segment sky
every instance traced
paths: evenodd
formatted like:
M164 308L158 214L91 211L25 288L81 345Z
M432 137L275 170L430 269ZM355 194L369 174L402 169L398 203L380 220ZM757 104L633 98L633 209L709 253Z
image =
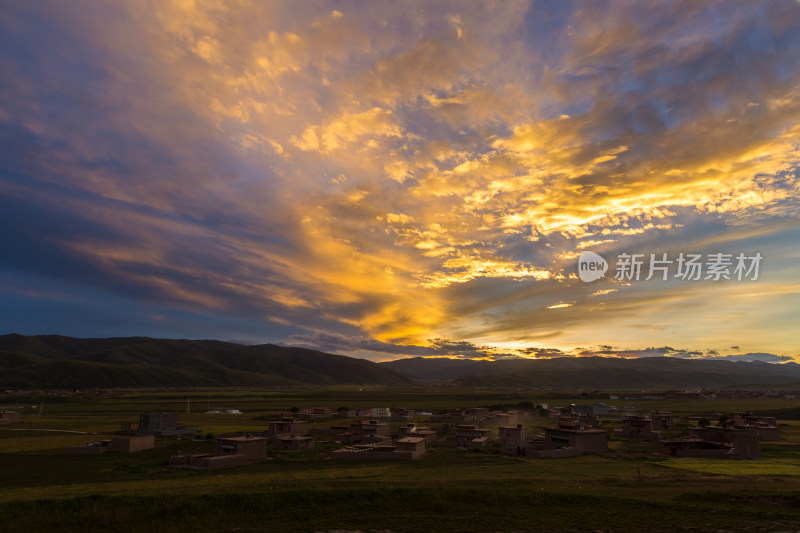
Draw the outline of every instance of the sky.
M800 360L800 1L623 1L285 2L194 0L116 2L39 0L0 4L0 333L197 338L295 345L379 361L411 356L482 358L588 356L758 359L774 362ZM589 257L606 273L589 282Z

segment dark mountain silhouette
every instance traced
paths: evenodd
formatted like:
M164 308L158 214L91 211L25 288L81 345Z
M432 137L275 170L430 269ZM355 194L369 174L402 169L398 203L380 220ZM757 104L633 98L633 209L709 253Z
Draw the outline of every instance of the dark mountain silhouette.
M410 379L378 364L365 360L300 348L278 346L269 344L249 346L212 340L177 340L140 337L84 339L52 335L40 336L26 336L12 334L0 336L0 388L61 388L173 386L269 386L367 384L396 385L408 383Z
M603 390L719 388L741 386L785 387L800 381L800 365L792 363L780 364L705 359L695 360L661 357L630 359L593 357L567 357L547 359L516 359L478 362L448 359L415 357L381 364L415 379L446 381L465 386L506 387L523 387L547 389L592 389Z
M417 380L432 381L445 381L469 375L474 367L481 363L478 361L439 357L433 357L429 358L421 357L415 357L380 363L382 365L402 374Z

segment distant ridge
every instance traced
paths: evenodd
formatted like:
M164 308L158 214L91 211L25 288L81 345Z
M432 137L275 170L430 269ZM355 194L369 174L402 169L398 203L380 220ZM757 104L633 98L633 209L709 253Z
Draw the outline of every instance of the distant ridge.
M749 389L768 388L797 389L800 382L800 365L717 360L692 360L662 357L632 359L589 357L487 361L418 357L380 363L307 349L268 344L249 346L213 340L179 340L142 337L84 339L56 335L28 336L11 334L0 336L0 388L73 388L277 386L402 385L418 382L444 382L465 387L513 387L562 390L650 390L740 387Z
M177 340L140 337L87 339L53 335L33 336L11 334L0 336L0 388L98 388L196 386L268 386L369 384L398 385L409 383L411 379L373 362L301 348L286 347L269 344L249 346L213 340Z
M800 375L800 365L793 363L779 364L705 359L697 360L663 357L629 359L594 357L566 357L547 359L514 359L494 361L476 361L417 357L387 362L381 364L413 379L433 381L446 381L459 385L473 387L517 387L564 390L586 389L595 390L634 390L722 388L739 386L751 388L796 388Z

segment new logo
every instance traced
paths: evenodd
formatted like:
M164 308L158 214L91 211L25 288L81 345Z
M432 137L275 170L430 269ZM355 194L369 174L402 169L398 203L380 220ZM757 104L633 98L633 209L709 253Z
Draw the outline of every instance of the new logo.
M596 253L589 251L583 251L579 257L578 266L578 274L581 280L585 282L592 282L604 276L608 269L608 263L603 257Z

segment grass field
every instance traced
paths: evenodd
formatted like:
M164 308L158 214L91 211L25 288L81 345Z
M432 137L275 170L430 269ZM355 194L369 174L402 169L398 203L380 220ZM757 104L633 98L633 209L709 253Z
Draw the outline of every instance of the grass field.
M431 395L425 388L415 392L353 388L332 390L123 392L101 396L47 398L40 418L40 403L30 398L1 398L0 405L23 405L23 423L0 427L0 532L21 531L395 531L800 531L800 421L786 419L781 426L783 441L763 444L761 460L739 461L664 458L654 454L654 447L638 441L611 438L607 455L554 460L537 460L500 455L492 448L469 452L436 448L415 462L339 463L326 458L339 445L319 441L316 450L302 453L271 452L272 461L212 472L168 468L167 459L176 452L197 453L213 450L214 440L158 439L154 449L128 455L64 456L63 447L103 438L118 430L120 422L135 422L141 410L178 409L180 424L201 429L201 435L238 430L264 430L263 417L298 406L413 406L435 409L530 401L561 405L588 401L584 398L547 398L507 392L443 390ZM767 411L797 408L797 400L761 399L753 400L691 400L647 402L643 409L671 410L683 414L744 410ZM243 415L204 415L207 405L242 409ZM186 398L192 398L192 414L186 415Z

